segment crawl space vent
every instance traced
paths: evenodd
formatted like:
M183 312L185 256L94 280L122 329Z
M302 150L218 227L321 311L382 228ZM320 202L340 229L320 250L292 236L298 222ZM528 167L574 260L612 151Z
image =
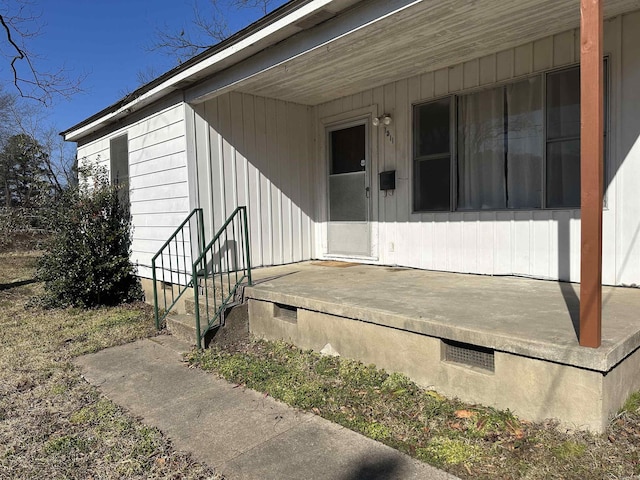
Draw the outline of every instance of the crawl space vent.
M495 372L494 354L494 350L487 348L469 344L447 340L442 340L443 353L442 357L444 361L450 362L491 372Z
M287 322L292 323L297 323L297 308L293 306L276 303L273 304L274 310L274 317Z

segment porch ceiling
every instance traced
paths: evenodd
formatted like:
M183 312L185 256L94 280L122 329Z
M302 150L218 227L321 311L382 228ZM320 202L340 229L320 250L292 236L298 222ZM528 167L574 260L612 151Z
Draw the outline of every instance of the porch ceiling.
M310 105L315 105L420 73L431 71L476 58L579 26L580 18L580 0L465 0L445 1L426 0L414 2L386 17L328 41L311 47L306 51L237 83L233 89L248 93ZM640 8L639 0L605 0L605 16L609 17ZM358 17L367 18L366 9L379 2L361 2L352 9L316 28L326 28L329 22L349 22ZM302 32L299 41L303 41L306 32Z

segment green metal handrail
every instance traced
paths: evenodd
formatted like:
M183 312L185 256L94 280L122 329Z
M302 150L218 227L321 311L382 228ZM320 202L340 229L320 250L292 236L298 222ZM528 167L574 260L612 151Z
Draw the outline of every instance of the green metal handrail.
M194 309L196 325L197 344L198 348L202 348L202 340L208 331L222 324L222 315L231 302L238 288L247 279L248 286L252 284L251 273L250 250L247 211L245 206L238 206L218 231L212 240L203 248L201 253L193 264L192 272L194 295ZM201 329L202 319L206 324L205 328Z
M186 265L192 265L192 262L187 262L187 258L190 259L204 251L205 240L204 233L203 212L201 208L195 208L186 218L152 258L152 270L154 305L156 328L160 329L162 323L172 308L177 302L185 291L189 289L193 282L192 271ZM160 313L157 284L159 280L163 283L163 306L162 315ZM161 278L158 279L157 270L157 263L159 257ZM168 300L166 285L171 285L171 294ZM176 283L180 287L177 296L173 287ZM194 238L197 251L191 248Z

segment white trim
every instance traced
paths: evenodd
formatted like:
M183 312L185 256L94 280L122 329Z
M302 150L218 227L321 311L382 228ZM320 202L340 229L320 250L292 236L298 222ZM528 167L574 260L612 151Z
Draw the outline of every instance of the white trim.
M330 260L356 260L366 262L375 263L379 263L379 257L365 256L355 255L337 254L325 253L319 258Z
M197 155L196 151L195 114L193 107L186 103L183 103L184 120L185 122L186 162L188 183L189 199L190 209L199 208L198 188Z
M378 157L378 129L374 127L371 122L372 118L378 116L378 104L372 105L320 118L317 124L317 138L322 139L319 143L319 157L322 161L323 166L321 175L322 181L321 187L322 197L319 226L321 230L320 234L322 241L320 255L324 257L349 258L360 260L379 261L379 238L377 198L378 194L378 185L375 181L379 170ZM363 123L366 125L366 129L369 185L370 190L369 207L370 248L371 256L360 256L356 255L346 256L342 254L329 253L328 249L329 197L328 193L329 163L329 155L327 149L327 143L328 133L333 130Z

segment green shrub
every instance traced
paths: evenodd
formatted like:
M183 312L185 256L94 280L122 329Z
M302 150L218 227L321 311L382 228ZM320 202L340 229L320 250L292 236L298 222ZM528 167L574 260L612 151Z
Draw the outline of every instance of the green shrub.
M130 260L131 236L131 218L128 208L119 199L119 188L110 184L106 170L92 167L81 171L82 180L78 187L70 188L64 192L54 213L52 224L54 232L38 265L37 277L44 282L45 292L41 302L47 307L61 307L72 306L88 308L103 305L114 305L142 298L142 290Z

